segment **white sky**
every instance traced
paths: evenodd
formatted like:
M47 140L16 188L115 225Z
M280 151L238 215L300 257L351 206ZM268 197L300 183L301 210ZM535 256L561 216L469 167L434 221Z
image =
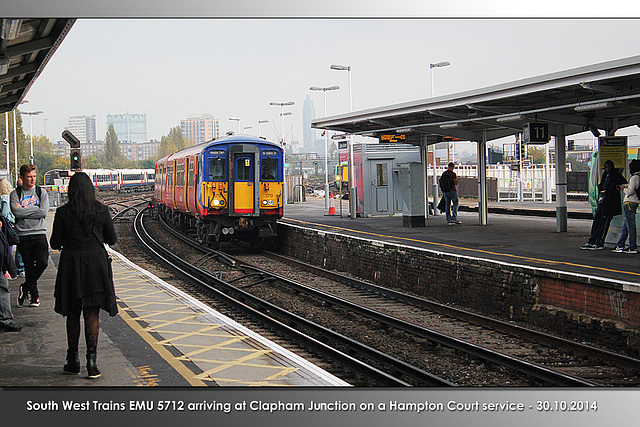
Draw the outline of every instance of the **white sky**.
M284 120L287 139L302 140L302 104L308 94L314 102L317 116L323 116L323 93L309 91L310 86L341 86L340 90L327 93L327 116L348 112L348 72L330 70L330 64L352 65L353 110L367 109L430 97L429 63L450 61L450 66L434 70L435 95L445 95L640 54L640 19L267 19L79 19L75 24L25 98L30 102L22 107L23 111L42 110L45 114L33 117L34 135L43 133L46 118L48 137L54 142L59 140L70 115L96 115L97 139L104 140L106 114L147 113L147 138L158 139L191 114L210 113L219 120L221 133L238 128L228 117L241 118L240 127L253 126L246 133L258 134L258 120L269 119L272 125L263 125L262 134L273 140L280 131L279 107L269 106L270 102L295 101L295 106L284 109L293 113ZM25 117L25 132L29 133L29 119Z

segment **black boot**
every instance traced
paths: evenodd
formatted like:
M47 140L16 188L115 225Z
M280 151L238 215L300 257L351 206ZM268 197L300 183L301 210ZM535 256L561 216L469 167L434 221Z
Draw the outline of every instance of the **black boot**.
M100 377L101 374L97 367L96 363L96 359L97 355L94 351L94 353L87 353L87 373L88 373L87 377L93 379Z
M63 367L63 371L68 374L75 375L80 374L80 363L78 354L78 350L74 351L68 350L67 353L67 363Z

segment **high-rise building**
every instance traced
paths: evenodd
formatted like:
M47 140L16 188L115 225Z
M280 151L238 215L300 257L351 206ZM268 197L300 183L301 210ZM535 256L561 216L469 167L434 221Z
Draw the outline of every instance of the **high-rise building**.
M191 115L185 120L180 120L180 126L184 140L191 140L196 145L212 140L219 137L219 121L210 114L209 113Z
M95 115L90 116L73 116L69 118L66 130L68 130L79 139L82 144L90 144L96 142L96 124Z
M310 96L308 94L303 104L302 112L303 122L303 138L301 148L310 148L314 146L314 139L315 141L314 132L315 132L311 127L311 123L315 116L315 110L313 102Z
M147 142L146 114L137 114L123 113L125 114L107 115L107 130L111 124L113 126L119 143L143 143Z

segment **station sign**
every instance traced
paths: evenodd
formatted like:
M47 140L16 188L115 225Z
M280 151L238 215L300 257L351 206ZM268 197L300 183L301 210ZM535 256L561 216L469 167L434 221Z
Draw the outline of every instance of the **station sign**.
M598 138L598 150L599 152L598 156L600 164L599 167L600 173L606 160L611 160L616 168L623 168L623 176L627 177L628 161L627 157L628 145L628 136L602 136Z
M547 123L538 123L532 122L524 125L523 132L523 140L522 140L524 144L545 144L549 142L550 137Z
M379 139L380 143L405 143L406 141L406 134L382 134Z

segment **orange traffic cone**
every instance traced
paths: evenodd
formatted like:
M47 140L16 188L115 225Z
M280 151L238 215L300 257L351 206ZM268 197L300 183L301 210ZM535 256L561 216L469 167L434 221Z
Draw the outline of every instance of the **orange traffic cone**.
M335 206L334 205L334 201L333 194L334 193L330 192L329 201L329 210L327 215L325 216L332 215L337 215L336 212Z

